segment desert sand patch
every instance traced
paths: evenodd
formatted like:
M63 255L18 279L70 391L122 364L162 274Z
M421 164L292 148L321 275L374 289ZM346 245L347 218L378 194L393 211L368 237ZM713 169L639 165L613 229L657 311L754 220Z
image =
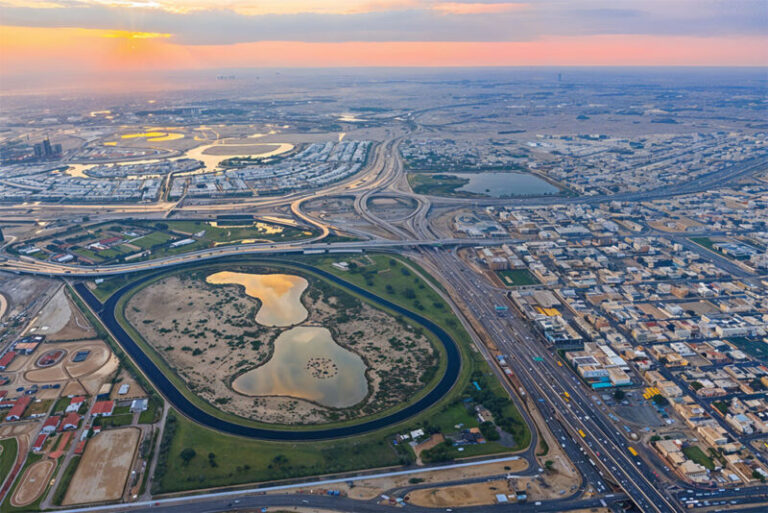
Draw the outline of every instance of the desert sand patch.
M310 280L310 285L301 297L301 302L310 315L300 326L327 327L336 343L360 356L366 364L369 394L353 408L333 409L305 400L291 397L247 396L232 389L232 381L244 373L257 369L271 359L274 342L284 328L261 325L255 320L262 303L246 294L241 286L209 285L205 279L217 269L169 276L138 291L126 304L125 317L186 382L191 390L223 411L269 423L313 423L359 417L401 404L424 386L420 379L424 370L437 365L437 354L422 331L379 310L324 282ZM230 271L248 273L270 273L271 269L236 266ZM314 367L307 362L306 372L314 372Z

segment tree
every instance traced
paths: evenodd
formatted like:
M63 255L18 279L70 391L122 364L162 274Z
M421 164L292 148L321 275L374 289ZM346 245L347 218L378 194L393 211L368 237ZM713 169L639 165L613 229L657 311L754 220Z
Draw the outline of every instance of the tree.
M498 440L500 436L493 422L485 421L480 424L479 428L485 439L489 441L493 441Z
M554 463L554 461L552 460L546 460L545 463L545 468L547 471L551 471L553 467Z
M617 389L616 391L615 389L613 396L616 401L622 401L626 397L626 393L622 390L621 389Z
M271 463L268 468L281 468L287 464L289 460L286 456L282 454L278 454L273 458Z
M652 397L652 400L656 405L661 407L666 406L670 403L669 402L664 396L660 394L657 394Z
M181 451L180 456L185 466L189 464L192 459L196 456L196 452L194 449L190 448L186 448Z

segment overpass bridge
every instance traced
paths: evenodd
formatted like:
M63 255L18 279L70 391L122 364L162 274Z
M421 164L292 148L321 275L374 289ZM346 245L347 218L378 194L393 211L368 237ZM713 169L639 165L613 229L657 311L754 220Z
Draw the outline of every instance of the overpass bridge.
M519 243L520 239L504 238L447 238L428 240L411 239L403 240L379 240L327 243L322 242L274 244L244 244L203 249L182 254L145 261L110 265L92 266L70 265L39 261L26 256L7 258L0 262L0 270L9 272L54 277L91 278L111 276L169 268L186 264L213 261L230 257L255 256L270 256L292 254L333 254L356 253L379 250L404 250L422 247L451 247L484 246Z

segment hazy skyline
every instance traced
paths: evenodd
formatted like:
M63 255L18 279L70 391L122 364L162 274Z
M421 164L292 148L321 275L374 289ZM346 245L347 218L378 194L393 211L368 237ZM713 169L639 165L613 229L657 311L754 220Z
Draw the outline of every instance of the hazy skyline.
M7 80L43 72L94 74L122 72L274 67L425 66L763 66L768 65L768 10L764 1L744 0L717 1L695 0L664 1L650 0L585 0L579 1L545 0L530 2L407 0L320 1L314 0L184 0L0 0L0 65Z

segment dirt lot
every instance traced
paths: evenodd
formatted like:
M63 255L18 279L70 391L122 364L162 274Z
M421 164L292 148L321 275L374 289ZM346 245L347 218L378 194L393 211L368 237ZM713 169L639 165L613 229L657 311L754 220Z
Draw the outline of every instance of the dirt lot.
M473 484L430 488L416 490L408 494L408 502L416 505L430 507L450 507L471 506L495 504L497 494L511 494L510 502L515 502L514 495L517 490L525 490L530 501L561 498L574 492L578 485L574 486L572 477L558 471L536 476L502 479ZM556 462L555 468L562 467L561 463Z
M271 357L273 342L284 328L264 327L254 321L260 302L243 294L241 286L215 286L205 283L206 273L200 273L168 277L143 289L129 300L125 312L127 319L185 380L191 390L223 410L242 416L274 423L305 423L324 422L335 412L339 420L372 413L398 404L418 391L421 370L435 363L433 349L426 337L417 333L413 328L327 284L310 279L310 287L303 293L302 300L310 315L300 326L324 326L330 329L336 342L361 356L368 368L369 396L353 409L334 411L309 401L286 397L255 397L239 394L232 390L230 383L238 375L266 363ZM271 269L247 267L237 272L275 272Z
M361 500L370 500L390 490L411 486L409 479L413 477L423 478L423 483L440 483L485 476L493 476L508 473L518 473L528 469L528 462L522 458L517 460L473 466L456 469L439 470L421 473L416 476L408 475L374 479L355 482L355 486L351 488L345 485L341 486L335 484L335 488L345 491L350 498Z
M62 504L66 505L99 502L115 500L121 497L130 472L141 430L132 427L105 431L92 438L89 443L73 477Z
M43 295L53 291L55 287L59 286L59 282L49 279L30 276L19 276L8 273L0 272L0 292L2 292L8 302L8 307L5 315L12 316L20 313L38 298L42 297Z
M48 341L67 340L78 340L95 337L95 332L81 312L75 307L67 296L63 286L41 310L38 316L30 326L29 333L46 335Z
M488 482L440 488L433 488L416 490L410 493L408 502L415 505L430 507L458 507L494 504L496 494L514 494L515 490L510 488L506 480L502 479Z
M146 392L143 389L127 371L123 370L118 377L114 385L110 394L110 399L115 400L132 400L138 398L142 398L147 396ZM119 389L124 384L130 385L127 393L122 395L119 394Z
M56 466L56 462L47 458L29 466L22 477L11 500L12 505L18 507L24 506L33 502L43 493Z

